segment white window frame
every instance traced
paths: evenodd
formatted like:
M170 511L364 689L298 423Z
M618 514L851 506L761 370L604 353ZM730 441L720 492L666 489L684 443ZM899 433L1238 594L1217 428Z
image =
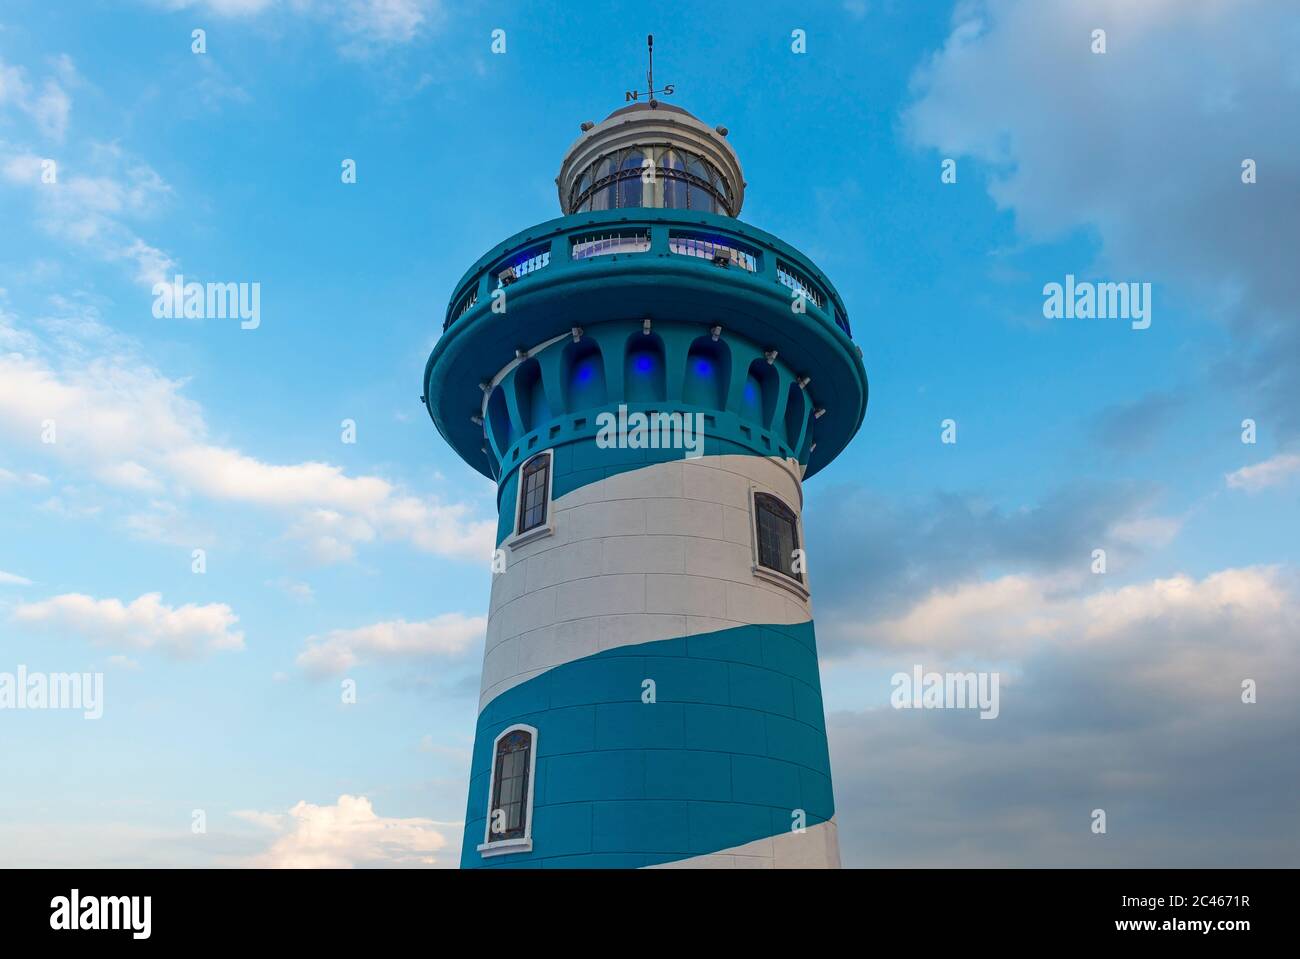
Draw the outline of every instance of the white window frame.
M484 832L484 841L476 848L483 858L512 853L528 852L532 850L532 834L535 786L535 771L539 738L538 729L528 724L515 724L501 731L493 741L487 799L488 806ZM491 829L497 765L497 751L502 738L516 731L527 731L531 737L529 756L528 790L525 808L525 831L523 837L491 841Z
M548 449L529 456L523 460L517 470L516 499L510 534L504 546L513 550L541 538L555 534L555 518L553 506L554 462L553 450ZM523 501L524 490L523 473L524 467L538 457L547 457L546 521L541 525L522 533L517 533Z
M782 503L794 515L799 544L797 548L803 551L806 558L806 542L803 528L801 511L794 508L781 496L774 491L751 484L748 499L750 517L752 573L755 577L779 586L797 595L801 601L807 602L810 596L807 581L808 576L806 566L803 572L804 578L802 582L780 571L769 568L761 564L759 551L756 495L760 493L770 496Z

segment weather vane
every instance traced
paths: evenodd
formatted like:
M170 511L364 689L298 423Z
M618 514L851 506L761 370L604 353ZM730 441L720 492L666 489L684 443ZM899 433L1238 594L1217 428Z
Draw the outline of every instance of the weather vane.
M649 61L649 66L647 74L648 99L651 106L657 105L655 98L656 93L666 96L672 95L674 91L674 84L667 84L660 90L655 90L653 78L653 35L647 35L647 42ZM625 102L639 101L640 91L631 90L625 92Z

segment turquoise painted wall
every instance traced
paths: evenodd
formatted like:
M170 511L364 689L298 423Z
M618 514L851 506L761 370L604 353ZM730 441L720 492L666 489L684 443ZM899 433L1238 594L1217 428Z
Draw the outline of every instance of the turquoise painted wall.
M615 649L561 665L494 698L478 719L461 864L464 868L641 867L714 852L791 830L793 810L804 809L808 827L831 819L834 808L813 625L750 626ZM484 838L493 739L514 722L538 728L532 852L482 858L475 848ZM657 702L642 703L642 681L655 679Z

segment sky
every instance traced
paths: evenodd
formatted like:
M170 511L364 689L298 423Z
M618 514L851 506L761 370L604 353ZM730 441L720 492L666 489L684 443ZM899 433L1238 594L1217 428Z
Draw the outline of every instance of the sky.
M71 710L0 709L0 866L456 866L490 585L495 489L443 444L420 403L423 367L460 274L499 239L559 214L553 178L582 121L602 119L644 80L644 35L656 35L656 80L675 84L674 102L729 130L748 182L742 218L805 251L837 284L864 355L872 395L860 435L808 485L804 515L843 858L847 866L1294 866L1299 864L1300 382L1300 59L1300 14L1288 0L1014 0L753 4L723 27L686 2L450 4L429 0L11 0L0 13L0 671L103 673L102 717ZM913 669L997 672L1001 714L890 708L891 675ZM174 278L260 285L259 323L155 316L154 283ZM1045 316L1045 284L1081 281L1150 284L1150 321Z

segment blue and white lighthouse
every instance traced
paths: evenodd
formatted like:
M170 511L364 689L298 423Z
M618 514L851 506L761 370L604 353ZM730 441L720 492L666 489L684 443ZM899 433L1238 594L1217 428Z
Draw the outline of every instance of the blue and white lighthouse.
M803 483L844 449L863 421L867 400L866 372L839 295L817 266L790 245L739 220L746 183L724 128L708 126L683 109L653 99L634 102L584 130L564 158L557 181L563 215L505 239L470 268L458 285L425 373L425 402L440 433L470 466L497 481L499 524L461 863L463 867L838 867L834 802L807 569L802 525Z

